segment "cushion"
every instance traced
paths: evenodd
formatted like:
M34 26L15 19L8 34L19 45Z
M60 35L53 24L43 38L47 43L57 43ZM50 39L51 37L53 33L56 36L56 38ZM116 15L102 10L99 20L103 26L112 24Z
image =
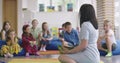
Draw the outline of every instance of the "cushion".
M112 50L112 54L115 55L120 55L120 40L116 40L117 43L116 48L113 52ZM100 55L103 56L105 56L107 53L103 51L100 51ZM102 41L102 44L106 42L104 41Z
M52 40L49 45L47 45L46 49L49 50L58 50L58 45L62 45L61 41L58 39L59 40L55 39L57 40Z

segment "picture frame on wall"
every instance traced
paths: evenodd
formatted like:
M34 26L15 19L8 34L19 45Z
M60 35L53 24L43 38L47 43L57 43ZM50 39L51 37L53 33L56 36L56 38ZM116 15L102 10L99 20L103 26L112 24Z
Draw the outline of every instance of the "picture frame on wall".
M44 12L45 11L45 7L44 4L39 4L39 10L40 12Z
M67 11L73 11L73 3L68 3L67 6Z

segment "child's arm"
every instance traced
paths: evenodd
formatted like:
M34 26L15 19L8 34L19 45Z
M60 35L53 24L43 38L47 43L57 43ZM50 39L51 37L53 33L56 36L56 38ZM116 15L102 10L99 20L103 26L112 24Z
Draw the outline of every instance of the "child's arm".
M12 42L8 41L5 43L9 46L12 44L10 43Z
M1 35L1 39L4 40L6 40L5 33L5 31L2 31Z
M52 37L48 38L46 39L48 40L52 40L54 38Z
M22 36L22 39L23 43L28 44L30 44L30 40L29 40L24 36Z
M53 38L50 30L49 29L50 34L49 32L47 40L52 40Z

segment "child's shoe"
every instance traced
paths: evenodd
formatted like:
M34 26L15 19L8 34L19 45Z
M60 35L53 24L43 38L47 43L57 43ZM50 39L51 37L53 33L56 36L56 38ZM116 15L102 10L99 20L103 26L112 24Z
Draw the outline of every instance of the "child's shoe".
M107 57L108 57L112 56L112 52L108 52L106 56Z
M26 57L29 57L29 53L26 53Z

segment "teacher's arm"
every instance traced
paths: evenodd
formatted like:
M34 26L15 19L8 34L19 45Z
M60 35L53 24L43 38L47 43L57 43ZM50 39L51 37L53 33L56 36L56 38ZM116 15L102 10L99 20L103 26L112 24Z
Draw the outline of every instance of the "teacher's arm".
M69 50L66 49L66 51L65 49L63 53L67 54L71 54L79 52L85 50L88 44L88 41L86 39L82 39L84 40L81 40L81 44L73 49Z

